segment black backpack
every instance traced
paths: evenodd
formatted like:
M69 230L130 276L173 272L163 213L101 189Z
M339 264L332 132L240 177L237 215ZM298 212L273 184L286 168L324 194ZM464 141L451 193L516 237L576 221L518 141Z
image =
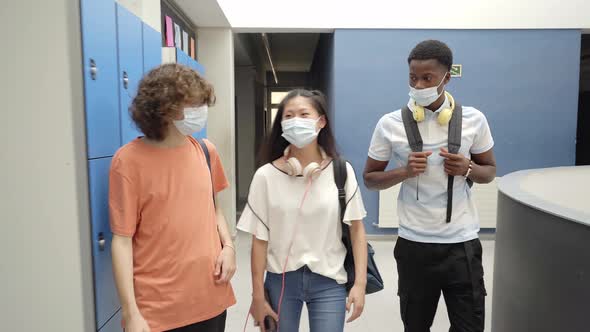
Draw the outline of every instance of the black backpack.
M448 151L453 154L457 154L459 151L461 146L462 130L462 106L456 102L452 117L448 125ZM407 138L409 144L412 152L422 152L423 148L423 141L416 122L413 117L412 112L407 105L401 109L402 114L402 118ZM452 214L454 176L448 176L447 191L447 208L446 221L448 224L451 220ZM473 181L467 178L467 183L470 188L473 184Z
M338 196L340 207L340 220L342 223L342 240L347 251L344 266L348 276L346 286L347 292L354 286L355 278L355 268L352 243L349 225L343 222L347 204L346 199L345 185L347 180L347 174L346 161L337 157L333 162L335 183L338 189ZM384 284L374 259L375 252L371 245L367 243L368 258L367 261L367 277L366 294L374 293L384 289Z

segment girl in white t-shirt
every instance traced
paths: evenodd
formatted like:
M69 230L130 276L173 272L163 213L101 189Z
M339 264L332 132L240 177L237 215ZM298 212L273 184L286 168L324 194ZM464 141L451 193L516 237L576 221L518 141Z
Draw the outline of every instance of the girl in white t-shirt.
M247 205L238 223L238 229L253 234L252 255L252 273L253 297L250 312L263 332L265 317L270 316L276 321L280 332L298 332L303 303L307 305L311 332L343 332L346 311L353 311L347 322L355 321L362 313L365 300L367 249L364 226L362 220L366 214L352 165L347 163L347 182L345 186L347 205L343 221L350 225L356 274L355 284L347 296L346 288L347 274L343 265L346 253L342 240L342 228L337 188L335 184L332 159L339 157L327 115L326 98L318 91L294 90L289 93L280 104L271 133L262 151L263 166L258 169L252 181ZM270 302L265 299L265 288Z

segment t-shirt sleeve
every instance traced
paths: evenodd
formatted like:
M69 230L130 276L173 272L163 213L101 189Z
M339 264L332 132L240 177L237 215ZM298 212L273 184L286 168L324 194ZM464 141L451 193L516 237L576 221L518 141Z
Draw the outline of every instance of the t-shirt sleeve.
M133 237L136 231L139 218L138 213L139 199L136 187L119 159L115 156L111 165L109 177L109 202L110 224L112 233L120 236Z
M352 221L359 221L365 218L367 214L364 205L360 188L357 181L355 172L351 164L347 162L347 180L345 186L346 196L346 200L347 204L343 221L350 226Z
M214 144L207 140L204 141L208 148L210 156L211 162L211 173L214 193L218 193L229 187L229 183L224 170L220 157Z
M470 150L471 154L480 154L489 151L494 145L494 141L492 137L490 128L487 119L483 113L480 113L479 129L478 129L474 139L474 142Z
M370 145L368 155L372 159L380 161L389 161L392 155L392 151L391 132L387 129L387 117L382 117L379 121L374 131Z
M249 191L247 203L238 222L237 227L240 230L251 234L260 240L267 241L269 240L269 236L268 203L268 199L266 185L266 179L259 169L254 176Z

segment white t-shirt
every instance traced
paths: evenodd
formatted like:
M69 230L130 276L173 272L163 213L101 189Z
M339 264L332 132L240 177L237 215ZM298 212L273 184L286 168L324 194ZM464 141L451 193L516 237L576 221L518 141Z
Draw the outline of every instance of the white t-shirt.
M294 271L306 265L313 272L335 280L341 284L347 282L347 275L343 265L346 254L346 250L342 242L342 229L337 188L334 179L333 163L331 162L313 182L301 211L299 206L304 195L308 181L301 177L291 177L271 164L267 164L258 169L253 178L249 192L248 203L237 225L239 230L253 234L260 240L268 241L267 271L274 273L282 273L291 240L294 240L286 271ZM347 163L347 181L345 186L347 206L343 220L350 225L352 221L358 221L367 216L353 167ZM299 223L295 236L296 223Z
M446 223L447 198L447 175L444 171L444 158L439 155L440 149L448 147L448 125L442 126L437 123L437 115L443 107L450 107L447 99L441 108L435 112L425 110L425 120L417 124L424 143L423 151L433 151L428 160L426 172L418 177L411 178L403 182L398 199L398 215L400 219L399 236L412 241L427 243L459 243L477 238L479 230L479 217L465 177L456 176L454 182L452 219L450 223ZM381 117L374 132L368 155L374 160L383 161L391 160L395 163L394 167L405 167L411 152L403 123L401 109ZM468 158L473 154L488 152L494 144L486 117L477 109L470 107L462 107L463 116L462 123L462 139L460 153Z

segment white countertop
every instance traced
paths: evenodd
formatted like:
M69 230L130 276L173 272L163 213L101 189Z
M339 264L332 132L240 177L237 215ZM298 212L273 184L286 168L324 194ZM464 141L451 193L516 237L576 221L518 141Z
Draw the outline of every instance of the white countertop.
M590 166L579 166L577 167L561 167L520 171L501 177L498 188L502 193L524 204L534 208L575 222L590 226Z

